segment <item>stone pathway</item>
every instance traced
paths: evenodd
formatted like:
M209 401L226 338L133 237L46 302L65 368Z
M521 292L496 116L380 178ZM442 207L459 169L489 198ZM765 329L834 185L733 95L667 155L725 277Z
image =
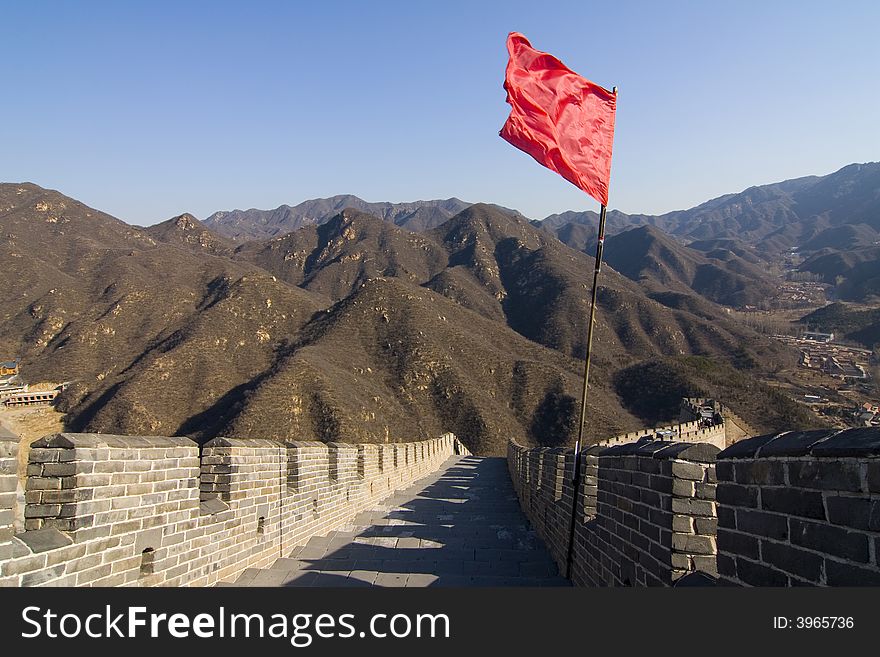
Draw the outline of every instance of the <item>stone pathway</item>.
M248 569L230 586L347 587L351 586L408 587L445 586L568 586L569 582L558 575L557 567L522 513L508 475L506 459L468 456L450 458L443 468L383 501L381 505L356 517L354 523L324 537L314 537L304 546L297 548L286 558L278 559L269 569Z

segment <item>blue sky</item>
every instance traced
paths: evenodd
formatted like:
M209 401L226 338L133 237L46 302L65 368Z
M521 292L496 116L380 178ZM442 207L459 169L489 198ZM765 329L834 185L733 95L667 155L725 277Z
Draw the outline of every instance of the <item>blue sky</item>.
M148 225L188 210L201 218L219 209L266 207L348 192L371 201L456 197L504 204L537 219L567 209L597 209L593 200L497 137L509 110L502 87L508 31L522 31L536 48L551 52L576 71L602 85L620 89L609 205L624 211L657 213L691 206L724 193L802 175L829 173L849 163L880 160L880 83L878 79L880 2L709 2L396 2L154 2L5 2L0 30L0 182L28 181L56 189L132 223Z

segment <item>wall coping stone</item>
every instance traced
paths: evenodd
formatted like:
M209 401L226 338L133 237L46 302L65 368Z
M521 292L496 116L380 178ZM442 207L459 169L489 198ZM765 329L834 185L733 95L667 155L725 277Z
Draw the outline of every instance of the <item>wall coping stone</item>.
M778 435L760 448L761 457L776 456L804 456L810 453L812 447L836 434L839 430L821 429L817 430L795 431L786 432Z
M216 437L203 445L203 447L252 447L256 448L261 447L280 448L284 448L289 444L284 442L268 439L247 439L220 437Z
M666 447L661 451L654 454L654 458L674 458L705 463L714 463L721 450L717 447L708 443L687 443L673 442L671 446Z
M327 444L319 441L291 441L287 443L288 446L296 448L311 448L328 449Z
M187 437L127 436L121 436L108 434L78 433L56 433L39 439L30 445L34 448L62 448L66 449L81 448L100 448L104 447L133 448L176 447L198 447L197 443Z
M843 430L830 429L769 434L740 441L718 454L718 459L754 458L773 456L855 457L867 457L880 456L880 427L867 427Z
M613 446L606 448L599 452L599 456L624 456L633 455L651 457L658 459L684 459L703 462L715 462L716 457L720 450L715 446L705 443L693 443L673 441L658 441L654 440Z
M837 433L821 443L814 446L811 450L811 455L826 457L867 456L880 455L880 427L865 427L861 428L850 429Z
M775 433L740 440L724 450L718 455L717 459L754 458L760 447L768 443L779 435Z

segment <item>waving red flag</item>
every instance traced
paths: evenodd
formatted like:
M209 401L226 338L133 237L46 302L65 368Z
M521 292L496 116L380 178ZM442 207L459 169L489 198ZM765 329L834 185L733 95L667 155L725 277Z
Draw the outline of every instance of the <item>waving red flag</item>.
M579 76L551 55L535 50L521 33L509 33L507 44L510 58L507 66L504 86L512 111L499 134L502 138L530 155L542 165L556 172L603 204L607 206L616 108L616 94Z

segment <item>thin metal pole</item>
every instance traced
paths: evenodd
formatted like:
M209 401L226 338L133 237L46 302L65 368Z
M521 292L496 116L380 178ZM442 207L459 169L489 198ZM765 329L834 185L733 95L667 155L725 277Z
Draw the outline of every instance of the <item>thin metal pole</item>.
M583 384L578 435L574 450L572 508L570 522L565 576L571 578L576 521L577 503L581 479L580 466L580 447L583 442L583 434L586 418L586 414L592 346L592 341L597 301L598 285L598 279L601 268L604 246L607 208L602 203L600 212L596 254L587 335ZM617 91L616 85L612 91L616 97Z
M583 442L583 432L586 419L586 414L592 346L592 340L595 318L598 288L598 279L601 268L604 247L606 216L606 206L602 204L600 212L599 227L590 309L587 331L587 337L584 372L578 435L575 445L574 453L573 496L572 509L569 532L569 541L567 553L566 577L570 577L573 557L573 548L576 520L577 499L580 480L580 460L579 456L580 446Z
M580 418L577 443L583 443L583 431L586 419L586 415L589 375L591 360L593 329L594 331L596 304L597 306L598 278L600 273L604 248L606 215L606 206L602 204L600 214L599 227L591 301L587 333L587 338L584 373Z

